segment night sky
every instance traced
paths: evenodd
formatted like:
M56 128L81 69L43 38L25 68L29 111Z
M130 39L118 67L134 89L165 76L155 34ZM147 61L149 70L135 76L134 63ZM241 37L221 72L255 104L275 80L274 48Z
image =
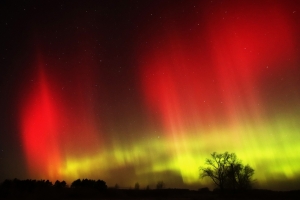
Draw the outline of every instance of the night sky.
M163 181L167 187L176 187L196 189L211 185L210 179L199 179L199 166L203 165L212 152L234 152L242 161L255 169L256 187L281 190L300 189L300 2L287 0L211 1L173 0L75 1L1 1L0 6L0 165L0 180L17 178L22 179L33 179L66 180L69 184L77 178L104 179L109 186L133 187L137 181L142 188L154 188L158 181Z

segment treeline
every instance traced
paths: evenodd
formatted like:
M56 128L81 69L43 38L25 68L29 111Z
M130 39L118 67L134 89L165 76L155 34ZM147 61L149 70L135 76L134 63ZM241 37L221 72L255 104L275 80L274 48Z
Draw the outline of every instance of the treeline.
M162 189L158 188L150 190L151 189L145 189L141 190L137 187L130 189L125 189L107 188L105 181L101 180L79 179L72 182L70 186L64 181L57 180L54 184L48 180L33 180L29 179L25 180L14 179L12 180L5 180L0 186L0 199L46 199L91 199L150 199L217 199L221 198L230 199L300 199L300 190L283 192L267 190L225 190L221 191L218 189L211 191L207 188L202 188L198 190L194 190L170 188L166 188Z
M56 180L54 184L51 181L47 180L36 180L28 179L24 180L14 179L13 180L5 179L1 185L2 190L3 189L13 189L27 191L32 191L37 189L54 188L64 188L69 187L65 181L64 180L62 181ZM73 181L70 186L72 188L91 188L100 190L104 190L108 188L105 181L98 179L100 180L82 179L78 179L74 181Z
M97 181L95 180L85 179L79 180L81 179L76 179L78 180L73 181L71 185L71 188L92 188L102 190L108 189L107 188L106 182L102 180L98 180Z

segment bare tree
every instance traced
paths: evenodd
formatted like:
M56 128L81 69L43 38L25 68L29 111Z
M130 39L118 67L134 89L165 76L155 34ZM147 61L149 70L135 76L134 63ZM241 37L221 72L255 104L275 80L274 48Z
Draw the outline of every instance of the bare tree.
M240 189L248 189L252 188L253 182L252 176L254 175L254 169L252 168L248 165L245 166L241 165L240 169L235 171L235 176L237 184L237 188Z
M235 189L246 189L251 188L252 182L252 177L255 171L248 165L244 166L241 162L237 160L236 154L227 152L218 154L220 153L213 152L210 159L206 159L206 163L207 167L200 167L200 178L204 178L207 177L211 178L214 183L218 187L222 190L226 188Z
M139 190L140 186L138 182L136 183L135 184L135 188L134 186L135 190Z
M163 181L159 181L156 186L156 189L163 189L165 184L164 183Z

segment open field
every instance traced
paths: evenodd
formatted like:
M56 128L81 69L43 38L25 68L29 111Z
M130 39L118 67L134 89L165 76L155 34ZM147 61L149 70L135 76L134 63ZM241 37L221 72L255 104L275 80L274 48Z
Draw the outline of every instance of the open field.
M42 189L30 191L26 190L8 190L2 189L0 195L0 199L59 199L63 200L74 199L90 200L103 199L115 199L113 200L126 199L155 200L163 199L186 200L213 200L226 199L230 200L237 199L245 199L249 200L260 199L300 199L300 190L290 191L279 191L261 190L237 191L214 192L206 191L207 192L182 189L173 189L151 190L144 190L122 189L108 189L104 191L99 191L94 189L66 188L61 189L53 188L48 188L46 189Z

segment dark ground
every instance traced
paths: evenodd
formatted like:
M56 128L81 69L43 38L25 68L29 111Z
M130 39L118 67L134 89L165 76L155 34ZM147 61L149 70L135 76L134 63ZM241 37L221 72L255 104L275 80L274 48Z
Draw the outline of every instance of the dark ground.
M196 191L184 189L177 189L145 190L123 189L108 189L100 191L95 189L83 188L56 188L53 187L49 188L42 188L31 190L9 189L1 188L0 199L59 199L63 200L72 199L87 199L91 200L98 199L113 199L117 200L122 199L140 199L144 200L161 199L190 200L199 200L238 199L265 199L263 200L272 199L300 199L300 190L290 191L279 191L261 190L237 191L214 192L208 191Z

